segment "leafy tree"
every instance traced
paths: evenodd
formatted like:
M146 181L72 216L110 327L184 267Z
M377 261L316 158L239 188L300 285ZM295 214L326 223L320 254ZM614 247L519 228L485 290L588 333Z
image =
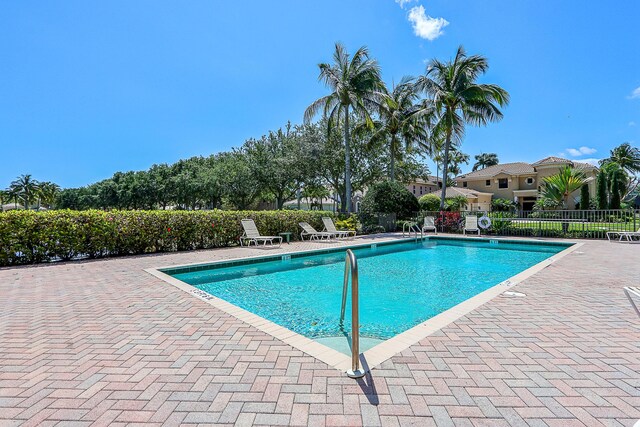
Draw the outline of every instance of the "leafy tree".
M343 128L343 124L339 123L328 132L321 131L326 125L323 119L313 138L307 138L306 143L311 144L311 150L316 153L317 165L317 174L333 191L339 198L341 211L347 211L347 199L346 182L344 173L345 167L345 147L342 142L341 135ZM370 136L362 132L354 132L350 140L350 165L352 190L361 191L376 182L380 181L384 175L384 149L379 145L372 145L368 143Z
M243 147L250 162L254 167L256 178L260 186L275 197L277 209L282 209L284 202L295 197L306 177L305 165L310 161L309 156L305 149L306 147L299 143L299 129L291 127L290 122L284 129L280 129L257 140L252 139L247 141Z
M566 210L570 207L569 200L572 193L586 184L586 177L584 173L569 166L565 166L555 175L550 176L543 179L542 194L543 198L557 202L559 205L561 202Z
M370 114L377 109L380 93L383 86L378 63L369 57L369 53L367 47L361 47L351 57L341 43L336 43L333 58L334 64L323 63L319 64L320 73L319 78L331 90L330 94L315 101L306 109L304 116L307 124L322 110L324 117L328 118L328 131L343 119L345 167L344 171L346 207L346 212L352 212L351 152L350 141L351 136L350 117L351 111L372 128L373 124Z
M589 186L585 183L581 188L580 209L582 210L586 210L590 209L590 197Z
M384 181L373 185L366 193L360 205L360 214L363 224L368 225L375 223L377 213L390 214L396 214L398 219L404 219L412 217L413 214L419 210L419 206L418 201L413 194L400 183L392 181Z
M503 115L499 107L507 105L509 100L509 95L503 88L492 84L477 84L477 79L488 70L487 58L477 55L468 56L461 45L458 50L454 59L447 62L443 62L436 59L430 61L425 75L419 77L416 82L417 90L426 94L425 109L430 110L433 117L431 133L434 140L440 139L444 140L443 167L443 188L440 208L444 210L449 161L449 153L453 145L459 146L464 136L465 126L469 124L478 126L501 120Z
M258 184L257 178L252 166L248 160L244 149L234 149L230 152L222 153L219 155L221 184L224 191L224 197L228 203L237 209L244 210L249 208L256 200L261 195L262 191Z
M421 210L426 211L432 212L434 211L438 211L440 204L440 199L437 195L433 194L426 194L421 196L419 200L419 205Z
M616 162L611 162L603 164L602 169L606 175L607 185L607 189L609 196L609 209L620 209L622 200L625 195L625 190L628 184L629 178L624 169Z
M597 203L598 209L603 210L608 208L608 197L607 192L608 184L607 175L604 168L601 168L598 173L597 178L597 185L596 192Z
M499 160L497 154L493 153L483 153L474 156L476 161L473 166L472 170L475 171L499 164Z

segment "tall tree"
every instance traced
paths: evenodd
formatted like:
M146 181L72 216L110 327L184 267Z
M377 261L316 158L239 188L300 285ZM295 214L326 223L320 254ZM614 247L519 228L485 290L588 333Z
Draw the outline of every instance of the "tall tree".
M598 173L597 178L596 196L598 209L603 210L608 208L608 182L607 175L604 168L601 168Z
M446 62L435 59L428 64L426 74L419 77L416 82L416 89L426 94L429 107L433 110L434 117L431 132L433 138L442 138L444 142L443 171L443 188L441 202L441 210L445 207L446 182L448 174L449 152L453 145L459 146L464 136L466 124L482 126L502 119L503 114L500 108L508 104L509 98L507 91L497 85L477 83L478 78L488 70L488 62L486 58L478 55L468 56L461 45L454 59Z
M640 185L640 150L636 147L632 147L630 143L626 142L615 148L610 151L610 156L600 161L600 167L605 167L610 164L617 164L626 173L627 177L626 183L620 187L620 195L623 200L631 194L635 192ZM609 186L611 187L612 183L610 181Z
M38 181L32 178L31 174L26 174L19 177L10 184L10 191L23 201L25 209L29 209L32 204L36 199L38 194Z
M256 140L252 139L245 142L244 148L254 168L259 185L275 198L277 209L282 209L286 201L292 199L300 189L306 176L308 162L313 161L306 151L306 146L300 143L300 129L292 127L290 123L284 129L280 129Z
M351 129L349 121L351 111L358 117L372 127L371 113L377 109L381 91L383 86L378 62L369 57L368 49L364 46L359 49L351 56L342 44L336 43L333 58L333 64L323 63L319 64L320 73L319 78L330 89L331 93L313 102L306 110L304 116L305 122L309 123L321 110L328 119L328 131L342 119L344 123L345 166L346 206L347 213L352 211L352 198L350 145Z
M60 186L52 182L41 182L38 189L39 191L39 196L41 201L47 208L51 208L54 204L58 195L60 192Z
M372 135L370 142L375 143L381 142L387 146L389 157L389 177L391 181L395 181L395 168L396 160L402 161L404 153L419 144L423 147L429 148L426 144L427 134L423 116L415 114L415 103L418 97L412 79L406 77L390 91L384 88L379 104L378 113L379 119L374 122L375 130Z
M580 205L580 209L583 210L588 210L590 207L590 195L589 188L588 184L584 184L581 188Z
M473 166L473 171L475 171L499 164L499 160L497 154L493 153L483 153L474 156L476 161Z

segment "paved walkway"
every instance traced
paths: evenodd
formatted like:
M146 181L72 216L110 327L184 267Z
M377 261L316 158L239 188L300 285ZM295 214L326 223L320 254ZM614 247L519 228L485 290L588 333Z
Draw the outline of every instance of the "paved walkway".
M0 425L174 425L183 424L274 425L563 426L632 426L640 416L640 323L620 288L639 283L640 246L587 240L584 246L514 288L526 298L500 296L374 369L371 375L358 383L326 365L142 271L143 268L237 257L248 251L240 248L136 257L0 270ZM281 251L315 247L325 243L285 244Z

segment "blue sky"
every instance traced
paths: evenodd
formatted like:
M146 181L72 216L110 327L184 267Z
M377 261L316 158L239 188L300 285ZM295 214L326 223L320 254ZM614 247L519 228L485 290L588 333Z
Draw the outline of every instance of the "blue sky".
M51 180L65 187L83 185L111 176L116 170L144 170L154 163L169 162L195 155L206 155L236 146L288 122L301 122L305 106L327 92L317 80L319 62L330 61L334 43L341 40L351 52L365 44L380 63L387 83L424 72L426 59L450 58L461 43L470 52L488 56L491 68L482 81L500 84L510 92L512 100L501 123L469 130L462 150L468 153L497 152L502 162L529 161L561 153L576 159L599 158L622 141L640 142L640 57L638 53L640 1L567 1L453 0L407 1L382 0L338 1L256 1L232 2L202 1L62 1L40 2L24 0L3 3L0 23L0 187L4 187L19 174L30 173L38 180Z

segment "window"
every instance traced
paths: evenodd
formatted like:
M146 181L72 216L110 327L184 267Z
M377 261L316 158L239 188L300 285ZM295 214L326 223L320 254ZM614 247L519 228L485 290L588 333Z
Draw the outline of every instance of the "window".
M491 187L491 179L490 181L489 179L485 181L485 185L489 187L490 185Z
M463 181L463 187L466 188L468 183L466 182L468 181Z
M503 189L508 188L508 179L506 178L502 178L498 180L498 188Z
M415 196L416 192L416 187L417 186L413 185L413 193Z
M534 183L534 178L532 177L527 177L526 180L526 184L531 185Z

